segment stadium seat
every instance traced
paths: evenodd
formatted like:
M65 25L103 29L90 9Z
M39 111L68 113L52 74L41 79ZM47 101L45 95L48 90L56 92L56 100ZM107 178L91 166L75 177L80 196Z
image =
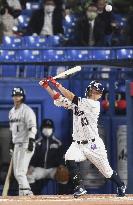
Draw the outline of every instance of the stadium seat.
M61 46L63 38L63 37L56 35L52 35L54 36L49 36L47 39L47 44L49 47L52 46Z
M66 54L65 50L61 49L46 49L48 50L43 50L42 53L42 60L46 61L46 62L50 61L48 62L53 61L66 61Z
M125 16L121 14L120 14L116 13L118 14L114 13L113 14L115 20L115 24L116 22L117 26L121 27L125 27L127 22L126 16Z
M32 15L34 11L40 9L42 6L42 2L40 1L34 1L32 2L27 2L26 4L26 8L22 10L21 14L18 18L18 23L17 27L15 27L14 31L17 30L19 32L23 31L28 25Z
M91 50L85 49L67 49L67 59L70 61L76 61L74 60L79 61L84 61L92 59L92 54Z
M133 49L131 48L132 49L125 48L127 49L123 48L118 49L116 51L116 55L117 59L124 59L133 58Z
M2 40L2 47L5 48L12 48L10 49L21 48L22 46L22 37L10 36L4 36Z
M92 52L92 58L98 60L102 60L113 59L114 57L112 51L113 50L107 49L93 49Z
M32 2L27 2L26 5L26 10L28 10L32 11L40 9L42 5L42 4L41 0L40 2L38 1L34 2L36 1Z
M7 50L1 49L0 52L0 62L14 62L18 59L16 59L16 55L17 51L15 50Z
M21 32L25 29L26 29L28 25L32 15L33 11L33 10L28 9L24 9L24 11L23 9L20 15L19 15L17 19L18 19L18 25L13 27L13 31L16 32Z
M78 16L76 15L66 15L63 21L63 25L64 33L65 38L70 39L74 39L75 37L75 31L74 33L76 23L78 19Z
M17 60L19 60L21 62L40 62L41 60L41 51L39 50L20 50L17 54Z
M45 48L47 45L47 40L45 36L25 36L23 37L25 42L25 47L28 48Z
M21 27L22 28L26 28L28 25L30 20L31 14L27 15L23 15L25 14L21 15L18 17L18 28Z

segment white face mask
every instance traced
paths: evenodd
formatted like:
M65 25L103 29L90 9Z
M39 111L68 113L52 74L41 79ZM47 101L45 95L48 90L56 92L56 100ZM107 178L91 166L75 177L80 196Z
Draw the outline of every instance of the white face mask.
M55 7L54 5L45 5L45 12L48 13L52 13L54 11Z
M44 136L49 137L52 135L53 131L53 129L51 128L43 128L42 132Z

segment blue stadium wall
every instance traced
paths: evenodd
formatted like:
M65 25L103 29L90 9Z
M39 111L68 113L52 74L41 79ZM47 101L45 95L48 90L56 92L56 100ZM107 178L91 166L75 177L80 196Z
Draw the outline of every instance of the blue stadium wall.
M30 105L34 110L36 112L38 128L40 127L42 119L45 118L49 118L53 120L55 124L56 129L55 131L56 137L57 135L59 139L63 140L63 141L66 145L70 134L69 128L69 124L70 122L68 118L69 113L65 110L62 108L58 108L54 106L53 101L50 97L45 91L45 90L41 88L37 81L32 82L27 80L23 80L19 81L10 79L8 82L8 80L4 80L0 82L0 93L1 97L0 104L0 123L8 123L8 113L11 108L13 105L11 94L13 86L14 87L21 87L25 89L26 93L26 103ZM67 88L68 86L68 81L63 82L63 83Z

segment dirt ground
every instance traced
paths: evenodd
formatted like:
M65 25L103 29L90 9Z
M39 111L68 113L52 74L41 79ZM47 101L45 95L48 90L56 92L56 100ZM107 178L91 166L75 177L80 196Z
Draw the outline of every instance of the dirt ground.
M83 196L76 199L71 195L52 195L34 196L29 196L21 197L17 196L0 197L0 205L127 205L131 204L133 205L133 195L126 195L125 197L119 198L121 197L116 197L116 195L95 195L90 194Z

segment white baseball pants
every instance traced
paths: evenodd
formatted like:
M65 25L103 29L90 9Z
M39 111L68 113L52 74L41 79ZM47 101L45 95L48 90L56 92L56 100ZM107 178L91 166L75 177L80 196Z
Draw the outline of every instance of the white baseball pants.
M102 139L100 138L99 138L94 141L95 142L90 141L89 140L87 144L79 144L76 142L72 142L71 146L70 146L65 155L65 160L73 160L77 162L83 161L87 159L95 165L99 170L106 178L110 178L112 176L113 172L112 168L110 167L109 162L107 156L107 152L105 148L105 146Z

